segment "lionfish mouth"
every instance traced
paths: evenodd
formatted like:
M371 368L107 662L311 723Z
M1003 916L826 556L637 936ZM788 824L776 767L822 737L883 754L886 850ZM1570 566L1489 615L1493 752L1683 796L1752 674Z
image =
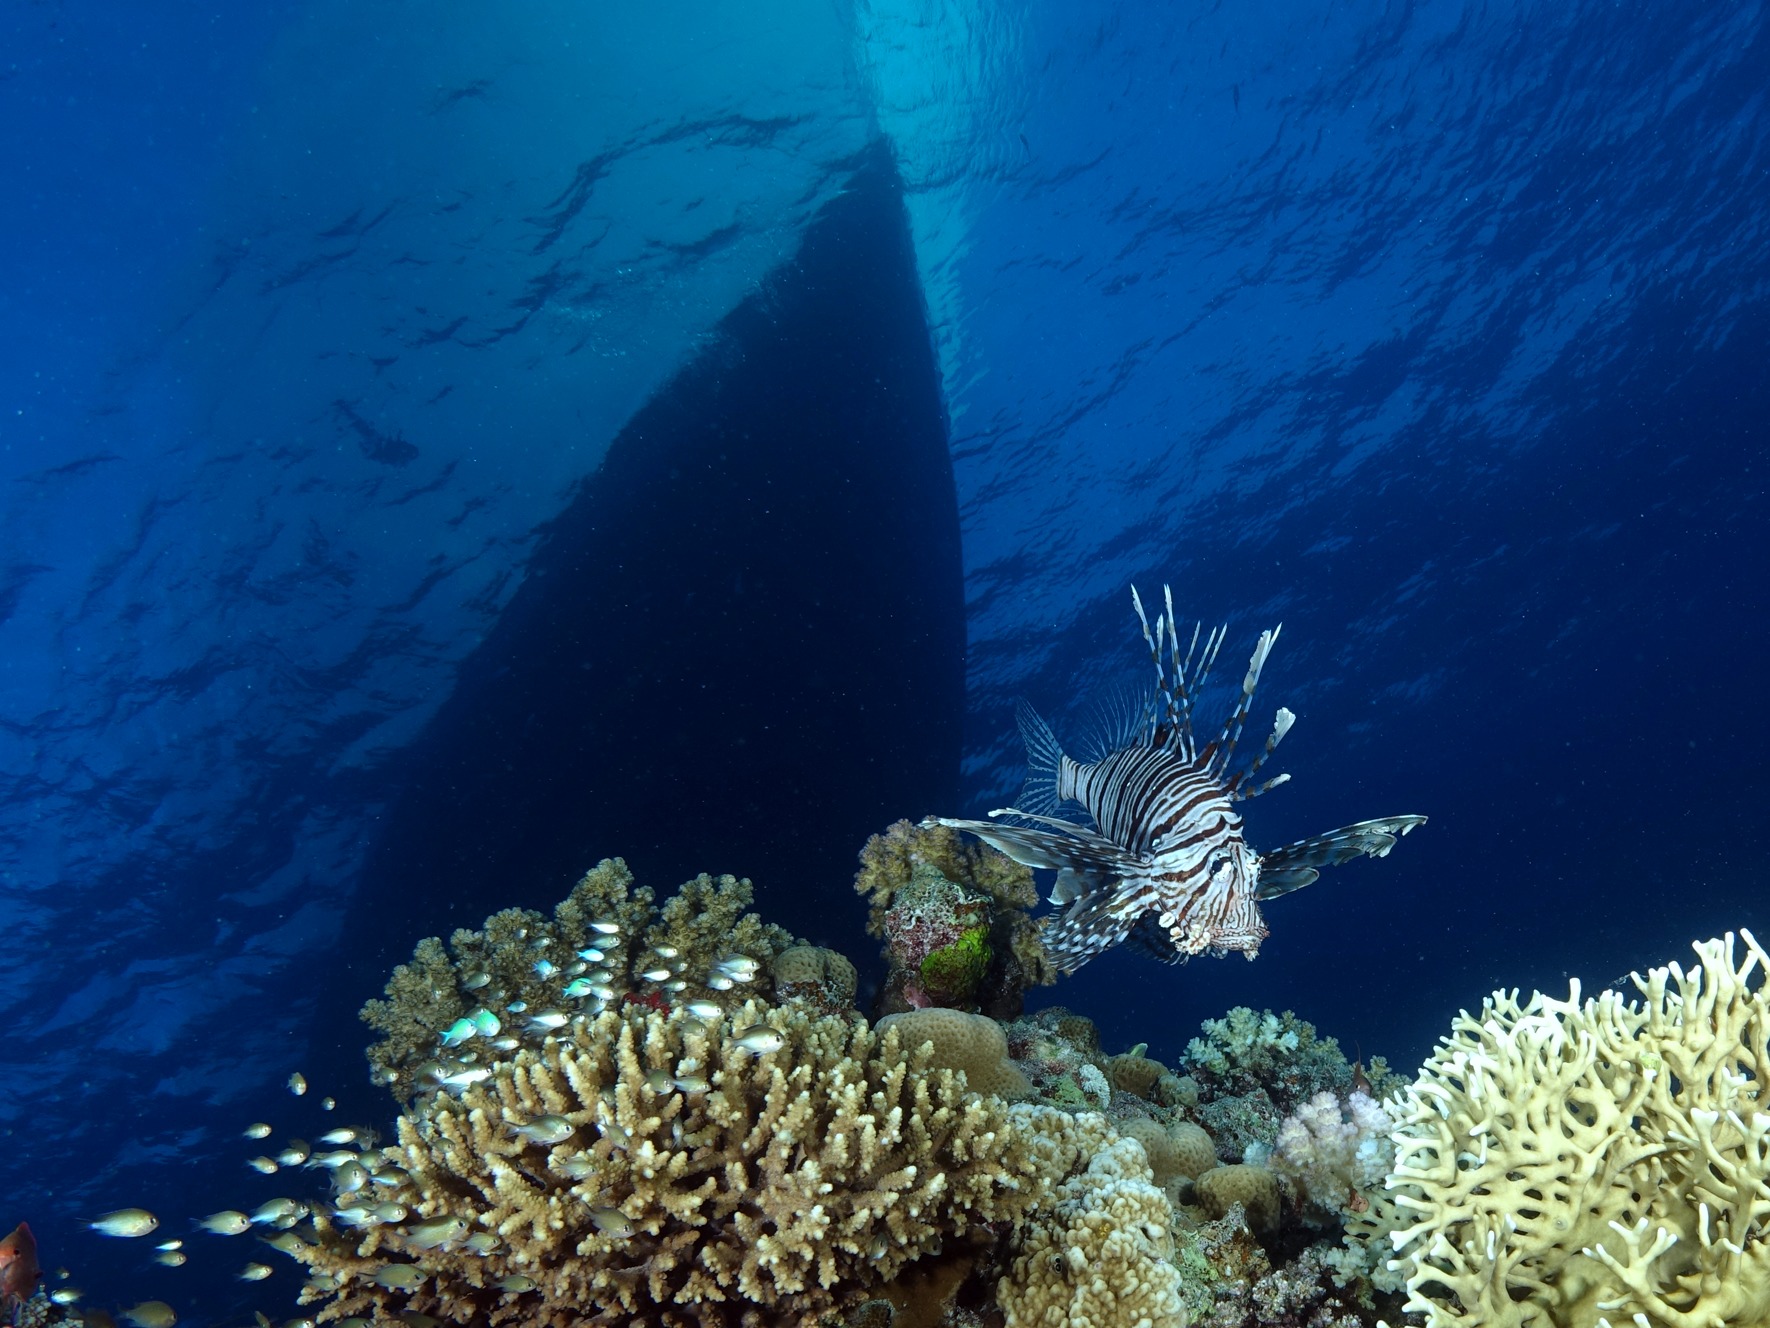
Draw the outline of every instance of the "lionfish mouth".
M1253 799L1289 780L1284 773L1256 785L1252 780L1289 731L1296 716L1280 706L1264 747L1239 770L1233 759L1265 663L1280 633L1278 626L1259 635L1242 682L1240 696L1216 738L1200 747L1192 726L1194 701L1226 638L1226 629L1194 627L1183 657L1170 588L1164 586L1164 610L1151 625L1135 586L1132 602L1157 676L1154 695L1101 759L1083 764L1065 755L1050 727L1024 702L1018 716L1028 755L1028 778L1018 806L993 810L988 822L934 817L925 822L966 830L1025 865L1059 872L1053 899L1060 909L1041 921L1044 946L1059 971L1072 972L1112 946L1128 941L1165 962L1177 963L1199 954L1243 953L1252 960L1268 933L1258 904L1313 883L1322 868L1363 856L1381 857L1427 817L1413 814L1362 821L1264 853L1247 846L1234 804Z

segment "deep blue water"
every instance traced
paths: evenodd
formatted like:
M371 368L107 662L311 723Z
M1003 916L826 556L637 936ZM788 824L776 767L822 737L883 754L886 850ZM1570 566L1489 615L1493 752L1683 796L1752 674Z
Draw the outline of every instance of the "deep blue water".
M618 852L660 889L699 869L752 875L764 914L863 955L852 853L897 816L983 813L1019 788L1016 698L1083 737L1094 699L1148 680L1126 586L1171 583L1182 614L1231 623L1218 681L1231 685L1260 627L1284 622L1254 722L1283 702L1300 717L1275 763L1294 780L1247 810L1256 847L1386 813L1432 816L1384 862L1357 862L1270 906L1262 955L1166 968L1114 952L1048 994L1165 1056L1232 1003L1286 1008L1406 1068L1492 987L1595 987L1764 915L1766 467L1770 425L1770 28L1761 4L777 6L766 19L690 2L603 20L561 3L502 9L360 1L251 7L18 4L0 18L0 253L0 863L7 1027L0 1095L8 1206L99 1301L165 1296L192 1322L232 1318L293 1288L231 1284L234 1248L167 1271L79 1226L102 1209L142 1202L168 1222L275 1192L238 1165L246 1120L321 1128L279 1085L299 1067L352 1118L386 1110L363 1080L355 1009L418 937L561 895L576 869Z

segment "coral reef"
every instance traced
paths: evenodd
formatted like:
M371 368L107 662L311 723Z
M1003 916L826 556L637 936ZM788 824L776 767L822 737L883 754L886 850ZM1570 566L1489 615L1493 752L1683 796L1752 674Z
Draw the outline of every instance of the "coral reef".
M777 957L797 943L790 933L747 912L753 894L748 880L703 875L686 883L658 909L650 888L636 887L624 861L606 859L582 878L550 918L532 909L506 909L489 917L481 930L456 930L446 949L437 937L419 942L412 961L395 969L382 1000L370 1000L362 1011L363 1020L385 1036L367 1052L375 1077L403 1100L431 1087L487 1047L500 1056L555 1029L551 1016L589 1018L612 1006L632 1003L658 1010L697 1001L724 1004L767 993L765 975Z
M1281 1124L1268 1164L1296 1187L1307 1218L1315 1225L1338 1227L1345 1217L1368 1209L1368 1192L1382 1187L1394 1161L1395 1149L1390 1137L1395 1121L1367 1094L1357 1089L1343 1099L1325 1090L1307 1101Z
M1183 1322L1179 1273L1172 1262L1174 1217L1168 1201L1154 1184L1141 1147L1129 1139L1094 1149L1085 1169L1062 1184L1054 1207L1034 1214L1023 1229L1015 1262L997 1291L1007 1328L1175 1328Z
M771 967L775 998L783 1002L790 1000L802 1001L817 1012L833 1014L853 1009L857 985L857 973L852 963L836 951L810 945L795 945L776 955Z
M987 1017L953 1009L931 1008L887 1016L878 1021L876 1028L882 1034L895 1029L906 1047L927 1046L933 1067L963 1073L973 1091L1009 1098L1029 1097L1034 1089L1031 1081L1008 1057L1008 1042L1000 1025Z
M1409 1294L1407 1308L1423 1313L1430 1328L1569 1328L1604 1323L1659 1328L1764 1324L1770 1320L1770 1121L1764 1094L1770 1081L1770 1008L1763 979L1770 957L1744 932L1744 959L1735 963L1735 936L1695 944L1698 963L1688 970L1674 964L1634 978L1639 1003L1610 990L1582 1002L1576 981L1567 1000L1496 991L1477 1016L1461 1015L1409 1090L1395 1105L1397 1156L1387 1191L1360 1233L1368 1241L1390 1240Z
M1213 1218L1223 1219L1236 1204L1242 1207L1250 1227L1256 1234L1268 1235L1276 1231L1280 1219L1281 1199L1277 1177L1265 1167L1245 1164L1231 1164L1211 1168L1196 1178L1195 1189L1199 1205Z
M636 1007L605 1011L568 1041L522 1050L457 1098L438 1093L409 1107L382 1161L402 1174L376 1198L409 1211L409 1220L348 1231L338 1214L313 1216L313 1242L294 1241L289 1252L321 1277L327 1317L363 1315L388 1323L416 1313L458 1323L723 1325L814 1324L927 1254L959 1252L970 1239L993 1240L991 1222L1012 1228L1032 1211L1044 1185L1075 1167L1077 1144L1019 1124L1001 1100L967 1091L956 1074L929 1066L927 1050L860 1022L752 1002L717 1027Z
M1037 925L1027 913L1038 901L1031 870L986 846L965 842L955 830L900 821L866 842L854 888L869 900L869 933L884 940L889 973L879 999L881 1014L931 1006L952 1006L1008 1018L1019 1012L1026 987L1054 982L1057 974L1045 954Z

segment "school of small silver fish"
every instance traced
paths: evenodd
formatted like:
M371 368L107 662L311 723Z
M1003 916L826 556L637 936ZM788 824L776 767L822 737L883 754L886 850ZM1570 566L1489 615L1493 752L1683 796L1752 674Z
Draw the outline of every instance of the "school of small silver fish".
M761 961L740 952L718 955L696 981L688 974L680 952L669 944L650 947L628 964L622 926L610 918L589 923L595 941L561 962L538 956L528 965L532 978L557 987L557 1000L532 1009L525 1000L500 998L494 976L478 969L461 975L459 986L482 1002L439 1034L436 1057L419 1069L419 1085L428 1091L457 1094L491 1077L493 1063L523 1048L571 1039L599 1014L631 998L667 1010L691 1036L717 1038L751 1056L767 1056L786 1047L786 1036L764 1021L737 1026L733 1010L711 999L679 1000L690 987L740 996L761 974ZM393 1198L412 1178L380 1151L376 1130L344 1124L321 1131L313 1142L293 1137L246 1162L267 1177L294 1170L327 1172L333 1193L327 1202L274 1197L251 1211L227 1208L193 1220L196 1229L214 1236L237 1237L257 1230L264 1246L293 1258L307 1243L296 1229L317 1211L342 1228L395 1228L410 1251L450 1250L485 1256L501 1247L498 1235L475 1228L464 1214L419 1215ZM575 1121L555 1114L509 1121L511 1135L548 1155L545 1166L578 1183L593 1177L597 1166L590 1145L601 1131L596 1120ZM652 1069L644 1082L651 1094L694 1097L712 1090L711 1070L701 1057L690 1054L671 1070ZM137 1239L159 1229L159 1218L144 1208L121 1208L96 1218L88 1225L102 1235ZM121 1312L133 1328L176 1328L177 1312L163 1301L145 1301ZM636 1233L632 1221L617 1206L590 1207L589 1220L601 1236L622 1241ZM390 1260L374 1279L389 1290L415 1290L427 1276L418 1264ZM163 1241L150 1258L162 1267L183 1267L189 1257L180 1238ZM276 1275L272 1265L251 1259L233 1273L241 1281L262 1282ZM507 1296L518 1297L537 1288L533 1278L513 1274L493 1284ZM277 1131L269 1122L255 1121L241 1131L247 1141L268 1141ZM298 1099L310 1093L306 1076L296 1071L285 1082ZM82 1294L70 1285L51 1294L57 1304L72 1305ZM313 1328L313 1320L292 1319L280 1328ZM329 1290L320 1274L307 1283L313 1290ZM324 1112L337 1105L327 1096L317 1103ZM274 1328L267 1316L256 1314L260 1328Z

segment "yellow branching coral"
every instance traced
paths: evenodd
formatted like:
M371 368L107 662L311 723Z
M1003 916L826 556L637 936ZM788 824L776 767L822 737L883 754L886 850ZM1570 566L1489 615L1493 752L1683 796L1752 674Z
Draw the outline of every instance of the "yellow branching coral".
M1182 1328L1181 1276L1172 1262L1174 1213L1162 1191L1154 1186L1142 1147L1134 1140L1124 1139L1090 1151L1086 1167L1063 1183L1056 1204L1035 1214L1022 1230L1017 1258L997 1291L1008 1328Z
M984 845L965 841L959 832L939 825L920 826L902 819L868 840L860 855L861 869L855 877L855 890L870 900L869 933L877 937L884 936L884 918L896 891L909 884L917 866L930 866L949 882L987 894L1006 909L1031 909L1039 901L1031 869Z
M998 1100L966 1091L957 1074L928 1067L927 1051L854 1020L754 1002L714 1023L631 1008L604 1013L565 1040L518 1052L457 1098L440 1093L414 1102L398 1120L398 1144L383 1151L375 1203L313 1216L314 1241L292 1251L317 1274L305 1297L324 1302L323 1319L362 1315L387 1323L416 1312L454 1323L546 1325L808 1325L863 1298L920 1257L994 1239L985 1224L1021 1222L1054 1179L1073 1169L1088 1139ZM373 1214L407 1211L385 1226Z
M446 949L437 937L421 940L410 963L397 967L386 988L387 999L367 1002L361 1017L384 1036L368 1053L376 1078L402 1099L433 1086L435 1077L457 1067L438 1054L452 1044L474 1049L501 1036L506 1054L522 1036L546 1033L544 1015L591 1016L627 1000L657 1008L706 999L724 1005L766 991L768 970L776 956L796 943L790 933L747 912L753 894L748 880L703 875L686 883L658 909L651 889L636 886L623 860L606 859L583 877L550 917L530 909L507 909L490 916L481 930L456 930ZM720 959L755 961L751 969L719 969ZM514 1020L498 1017L513 1005L527 1017ZM462 1026L458 1044L444 1037L456 1025Z
M1636 978L1638 1004L1608 990L1581 1003L1577 981L1567 1001L1498 991L1475 1018L1462 1014L1409 1091L1393 1105L1397 1159L1372 1225L1389 1236L1414 1309L1425 1313L1432 1328L1588 1328L1593 1325L1706 1328L1770 1322L1770 1010L1762 978L1770 957L1744 932L1745 959L1736 966L1732 933L1694 946L1700 963L1688 971L1675 964Z

